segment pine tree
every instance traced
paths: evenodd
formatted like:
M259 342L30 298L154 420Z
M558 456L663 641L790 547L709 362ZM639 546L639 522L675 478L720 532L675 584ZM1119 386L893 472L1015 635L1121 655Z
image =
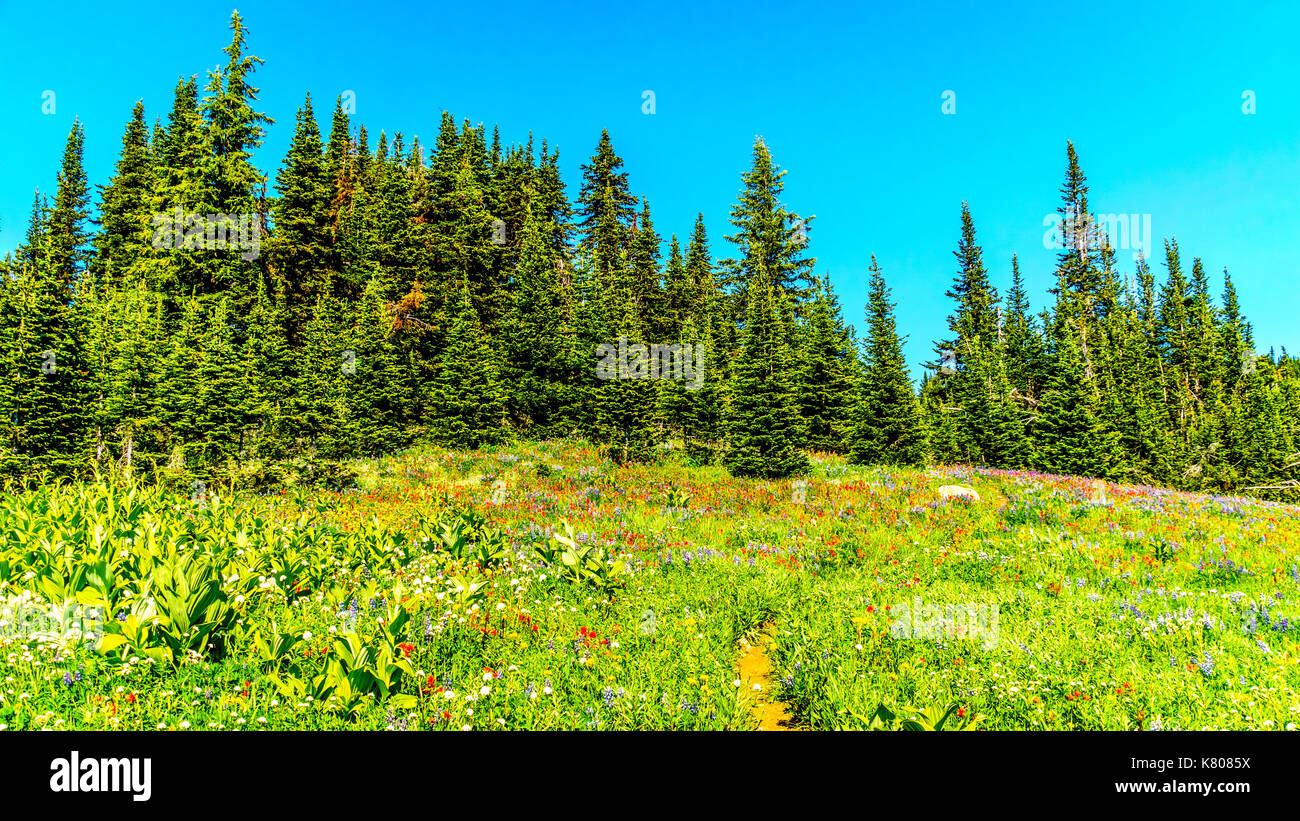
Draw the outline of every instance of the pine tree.
M1041 394L1042 378L1046 372L1042 337L1033 317L1016 256L1012 257L1012 284L1007 293L1006 308L1002 322L1002 332L1006 353L1006 369L1009 382L1018 396L1027 401L1034 400Z
M89 201L88 181L83 163L84 130L78 119L74 124L67 140L58 177L54 206L45 225L45 238L50 272L56 280L58 299L70 300L75 290L77 280L86 267L89 255L89 235L87 230Z
M242 390L248 398L248 429L241 447L249 459L275 459L283 457L291 445L287 419L294 398L293 389L298 382L296 370L286 336L283 309L259 278L257 294L246 319L247 332L240 350L241 371L246 382Z
M856 354L842 319L838 301L827 277L819 282L808 312L808 318L802 330L802 343L798 350L799 369L797 385L801 414L807 427L807 448L820 451L844 452L856 397L854 375Z
M1049 373L1037 425L1035 449L1038 469L1050 472L1111 479L1115 473L1115 460L1119 437L1109 435L1096 413L1094 397L1085 379L1081 351L1073 334L1068 329L1053 351L1054 365Z
M199 373L199 402L197 424L203 438L201 449L196 454L199 470L213 477L241 457L241 443L250 413L250 397L246 394L247 382L242 378L228 298L215 299L207 315L202 341L203 353Z
M1178 464L1185 460L1193 414L1192 373L1193 369L1188 305L1191 300L1187 281L1182 272L1177 241L1166 241L1166 262L1168 277L1160 292L1155 325L1155 335L1165 366L1163 382L1168 423L1179 445Z
M154 168L154 184L150 206L152 211L150 244L154 252L143 259L144 275L151 288L168 296L166 308L169 312L192 291L207 291L209 275L206 270L203 250L186 249L183 243L186 215L203 210L205 170L210 164L210 147L206 140L195 78L178 80L166 130L153 143L151 151ZM178 215L182 224L176 224Z
M805 256L808 232L813 217L803 218L787 210L780 200L784 187L785 172L774 164L765 141L760 136L754 143L751 170L742 174L743 188L738 202L732 206L730 220L737 232L725 238L737 246L738 257L721 261L726 273L723 283L727 312L734 322L747 316L747 292L760 276L774 288L778 296L783 295L790 300L798 318L803 316L805 304L814 291L813 270L815 258Z
M794 359L792 343L793 312L785 293L779 293L760 266L754 271L755 280L750 287L743 341L734 372L728 421L729 444L722 461L733 475L776 479L806 472L810 465L807 455L800 449L803 433L794 379Z
M13 337L15 370L11 378L14 412L11 418L16 440L15 457L31 465L30 474L44 469L63 476L77 474L89 461L90 414L93 398L87 375L85 342L93 312L85 309L92 302L88 285L83 280L87 238L85 233L87 189L82 163L81 125L74 124L63 157L53 209L48 209L38 193L24 243L18 250L19 272L12 284L15 298L14 313L17 324Z
M331 203L331 183L309 94L304 105L298 109L295 133L277 179L276 188L279 195L272 207L276 232L267 244L267 255L276 279L276 287L285 295L291 342L297 343L318 298L327 290L333 291L334 262L329 214Z
M302 331L302 344L295 354L295 380L288 419L291 429L309 455L324 458L332 458L345 454L351 434L344 383L344 369L354 366L354 358L346 355L344 351L354 351L344 330L338 302L330 292L320 295Z
M485 336L474 310L467 286L462 284L453 297L451 322L446 347L430 397L434 439L448 448L472 449L501 442L507 437L505 392L501 383L496 352Z
M635 225L629 249L629 260L625 269L627 280L625 288L632 302L632 308L641 319L642 325L649 338L659 340L667 338L671 333L671 320L667 315L667 300L660 274L661 241L653 226L648 201L643 200L639 220Z
M902 349L902 340L897 334L894 315L895 303L890 301L890 290L873 254L868 288L867 321L863 373L849 445L850 460L863 464L922 465L926 457L926 437L919 403L907 374Z
M148 255L151 236L151 200L155 183L143 103L136 102L122 141L122 149L113 179L101 191L100 219L101 229L94 239L96 265L108 280L118 281L133 268L141 257Z
M515 271L515 286L505 345L507 360L505 371L509 387L511 416L521 428L529 429L539 436L559 434L565 425L569 376L565 363L564 315L566 311L557 267L544 232L544 219L529 208L523 225L519 263Z
M413 392L409 383L409 372L403 365L402 352L379 282L376 278L368 283L362 299L355 333L356 347L352 361L353 367L344 369L344 378L348 393L348 410L355 441L349 450L372 456L389 453L407 444L408 413L412 405Z
M109 350L105 411L105 435L110 435L118 460L126 471L131 472L137 464L152 465L166 455L161 448L160 423L159 366L165 352L160 313L160 299L139 280L132 280L123 284L112 320L115 335Z
M203 333L204 316L201 301L196 295L191 295L184 303L176 325L171 331L165 359L161 369L159 383L161 400L160 419L164 432L163 445L169 455L168 467L175 471L183 471L196 464L202 453L204 437L202 426L202 371L204 366Z
M1107 300L1105 277L1098 267L1099 253L1102 243L1095 218L1088 208L1088 187L1072 142L1068 142L1066 179L1060 190L1062 202L1057 210L1061 217L1059 228L1063 246L1058 256L1055 287L1051 291L1056 298L1052 327L1048 329L1049 345L1061 345L1065 335L1073 334L1080 354L1081 371L1095 395L1094 349L1097 345L1099 317Z
M580 243L586 247L591 256L595 280L600 288L608 288L626 253L635 211L636 198L629 192L627 172L621 171L623 160L614 152L608 131L603 130L595 153L588 162L582 166L582 181L578 202L578 227Z
M948 318L949 329L956 337L946 343L947 347L958 349L959 359L963 353L960 348L962 342L978 338L979 346L991 349L998 335L998 295L989 278L982 260L982 250L977 243L974 224L968 203L963 202L961 209L961 238L955 256L959 263L959 272L952 287L945 295L956 302L956 312Z
M250 237L245 244L253 246L237 249L229 248L220 255L208 254L203 257L199 282L200 294L231 290L232 307L242 313L256 291L254 279L259 273L255 260L260 251L260 236L264 229L264 190L267 179L252 163L252 154L264 142L264 126L275 123L271 118L255 109L259 89L251 85L251 76L263 60L247 53L247 34L237 10L231 17L232 41L224 50L228 59L226 65L210 71L205 96L200 106L203 122L203 151L200 160L204 183L200 197L200 213L248 219Z

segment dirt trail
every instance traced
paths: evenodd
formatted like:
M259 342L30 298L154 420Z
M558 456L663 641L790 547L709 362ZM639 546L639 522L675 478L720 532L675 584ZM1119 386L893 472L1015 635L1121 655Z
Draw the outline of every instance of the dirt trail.
M787 731L797 729L789 725L792 720L783 703L776 698L779 690L773 678L773 668L764 646L771 637L772 625L763 625L753 645L743 637L739 643L741 654L738 665L738 676L745 693L755 698L754 712L760 719L759 730ZM755 683L761 688L754 691Z

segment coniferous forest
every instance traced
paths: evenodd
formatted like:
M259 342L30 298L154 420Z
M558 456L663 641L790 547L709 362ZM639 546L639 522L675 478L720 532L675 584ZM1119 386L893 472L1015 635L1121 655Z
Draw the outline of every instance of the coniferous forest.
M0 474L20 482L121 473L167 482L198 479L253 486L274 484L290 468L328 480L342 459L391 453L422 442L463 450L514 440L569 439L590 442L619 463L653 460L668 448L699 464L721 464L734 475L775 478L805 473L813 452L838 452L861 464L959 464L1090 476L1128 483L1293 499L1300 474L1300 361L1255 338L1228 271L1207 271L1195 254L1195 238L1164 240L1163 255L1122 276L1105 232L1097 229L1081 160L1067 143L1057 204L1063 240L1047 310L1035 313L1015 259L985 259L977 231L978 203L952 210L954 256L947 338L937 341L922 384L914 385L903 357L887 260L863 259L870 299L859 331L843 316L832 282L816 273L812 223L782 206L783 173L760 137L749 158L735 157L741 181L728 226L656 225L649 202L638 196L609 133L595 134L576 198L561 183L559 152L544 139L489 132L445 112L432 145L399 133L373 133L349 114L345 102L304 99L293 123L274 123L259 110L255 52L236 13L224 63L205 80L182 78L167 112L131 111L112 178L93 184L83 168L84 129L74 124L50 190L36 192L23 241L0 262ZM251 161L269 128L293 128L292 144L269 179Z
M1108 15L846 3L806 11L779 4L558 7L406 3L377 16L326 0L307 10L270 2L244 18L187 7L38 9L19 3L0 12L0 100L15 101L18 125L0 136L0 462L0 763L14 745L7 795L112 792L112 800L249 805L248 789L213 789L213 761L299 812L313 799L337 814L340 795L400 794L437 776L539 803L579 760L586 778L634 785L650 764L687 760L632 731L782 731L995 731L955 737L963 784L1044 806L1122 792L1266 793L1287 755L1264 755L1253 737L1300 730L1300 362L1283 348L1296 254L1299 111L1270 89L1294 61L1288 30L1252 8L1232 9L1250 42L1215 40L1221 27L1175 7L1125 9L1124 41ZM969 801L971 790L934 790L933 756L899 755L896 737L850 754L755 756L749 747L702 756L732 794L822 796L842 784L858 804L865 772L891 793ZM554 736L475 739L487 730L599 731L626 755L556 757ZM362 755L322 765L323 731L393 731ZM1056 38L1064 20L1088 51L1087 107L1059 90L1060 72L1083 62ZM1130 75L1161 89L1154 102L1110 92ZM124 38L135 38L134 63L101 61ZM1061 748L1025 755L1023 730ZM411 731L460 733L441 745ZM1197 37L1219 48L1184 55Z

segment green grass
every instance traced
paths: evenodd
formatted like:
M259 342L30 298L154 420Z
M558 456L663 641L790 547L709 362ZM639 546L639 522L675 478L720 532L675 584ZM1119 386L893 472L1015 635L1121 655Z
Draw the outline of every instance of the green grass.
M1281 729L1300 722L1299 509L1271 503L1109 485L1107 504L1092 504L1085 479L954 469L921 471L850 467L833 458L818 459L800 506L790 483L756 482L674 462L619 469L588 448L550 443L465 454L427 449L355 464L357 489L196 499L159 490L88 485L13 493L0 499L0 678L0 724L9 729L752 729L754 694L736 686L737 642L770 622L775 694L803 728L898 726L891 717L952 729ZM983 606L985 626L996 612L996 636L973 637L936 625L930 635L907 636L893 624L919 601L926 624L950 607ZM104 638L88 641L15 623L53 603L83 614L103 613ZM955 482L976 488L983 501L939 503L934 488Z

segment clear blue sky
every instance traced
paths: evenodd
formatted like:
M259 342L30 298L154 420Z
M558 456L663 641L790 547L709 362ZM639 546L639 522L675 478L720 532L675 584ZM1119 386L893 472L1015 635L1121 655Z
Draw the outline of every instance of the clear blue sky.
M499 127L505 142L524 141L529 131L558 147L571 196L602 128L608 128L636 193L648 196L659 232L686 236L697 211L703 211L719 257L729 253L727 216L756 135L763 135L787 175L785 202L795 212L818 215L809 232L810 249L841 295L847 319L861 328L867 267L874 252L893 287L910 363L926 360L933 339L944 334L962 199L969 200L994 283L1005 287L1015 251L1037 306L1045 304L1055 252L1045 248L1043 218L1057 208L1067 138L1074 141L1089 179L1094 212L1150 215L1156 256L1163 237L1177 236L1186 262L1201 256L1216 285L1228 265L1262 352L1273 344L1300 353L1300 297L1300 5L1293 2L1111 4L1084 8L1067 3L899 4L683 3L647 6L618 3L365 3L240 2L252 52L267 61L254 77L263 110L276 120L256 160L273 174L288 145L295 110L309 90L325 118L337 94L355 91L358 117L373 135L400 130L431 145L442 110ZM165 115L176 79L224 62L231 2L133 3L127 11L99 2L0 2L0 254L20 240L34 188L52 191L61 148L75 115L85 123L88 173L95 184L108 181L133 102L143 98L149 119ZM655 91L656 112L642 114L642 91ZM55 91L56 113L42 114L43 91ZM1242 113L1245 90L1254 91L1256 114ZM955 92L956 113L941 112L947 90ZM1132 272L1131 254L1123 253L1122 271Z

